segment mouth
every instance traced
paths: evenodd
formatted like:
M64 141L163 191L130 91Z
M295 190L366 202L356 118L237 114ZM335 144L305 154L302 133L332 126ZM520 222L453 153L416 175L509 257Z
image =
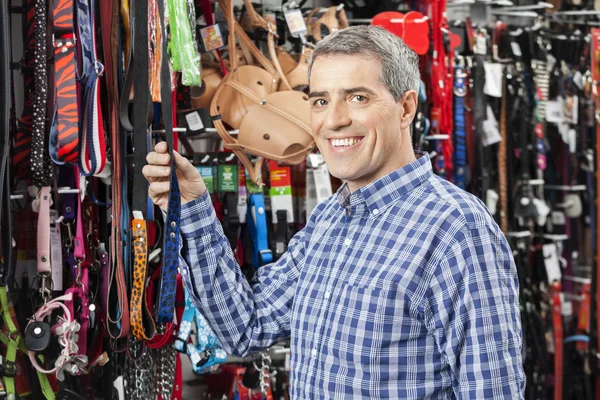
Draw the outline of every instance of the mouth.
M350 151L358 147L364 138L365 137L349 137L345 138L336 138L328 139L329 146L332 151L339 153Z

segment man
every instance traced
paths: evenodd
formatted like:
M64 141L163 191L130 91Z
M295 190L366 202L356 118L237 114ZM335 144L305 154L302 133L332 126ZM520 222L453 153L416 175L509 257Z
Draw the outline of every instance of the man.
M508 243L482 201L433 174L429 156L412 152L410 127L415 113L420 80L417 55L398 38L378 27L358 26L333 33L317 44L309 71L312 132L332 174L346 182L336 194L316 208L305 227L290 241L288 252L276 263L261 267L250 285L235 261L199 173L185 158L174 154L182 199L181 229L183 240L181 269L188 291L228 352L240 356L266 348L283 339L291 338L291 398L296 399L454 399L523 399L524 383L521 352L521 330L516 269ZM166 210L169 186L169 158L165 144L160 142L149 156L144 173L151 183L148 191L155 203Z

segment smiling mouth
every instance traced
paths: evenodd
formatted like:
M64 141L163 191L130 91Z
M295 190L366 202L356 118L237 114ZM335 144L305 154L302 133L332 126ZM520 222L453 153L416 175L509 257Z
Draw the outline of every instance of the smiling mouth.
M332 147L337 148L351 147L359 143L363 140L364 137L352 137L348 138L344 138L328 139L328 141Z

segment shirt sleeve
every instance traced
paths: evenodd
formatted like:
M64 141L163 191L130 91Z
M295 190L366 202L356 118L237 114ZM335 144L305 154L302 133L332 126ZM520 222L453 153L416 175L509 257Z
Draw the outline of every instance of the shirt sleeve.
M252 282L248 282L236 260L220 223L216 217L209 194L205 194L198 199L183 206L181 215L182 255L180 262L184 283L194 304L201 312L219 339L222 346L230 355L241 356L265 349L290 336L290 324L293 300L297 282L305 255L305 245L312 227L312 221L292 238L288 246L288 250L277 262L260 267L256 272Z
M504 236L496 225L486 226L472 230L465 225L454 236L433 274L426 298L425 315L429 331L433 333L436 343L452 374L453 390L457 399L523 399L525 386L522 355L522 336L517 272L511 250Z

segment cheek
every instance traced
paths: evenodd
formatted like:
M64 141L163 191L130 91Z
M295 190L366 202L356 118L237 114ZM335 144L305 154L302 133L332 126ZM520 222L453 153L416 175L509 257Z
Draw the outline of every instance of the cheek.
M321 114L322 113L319 113L311 112L310 118L310 122L311 132L314 138L317 139L319 138L319 134L323 124L323 118Z

